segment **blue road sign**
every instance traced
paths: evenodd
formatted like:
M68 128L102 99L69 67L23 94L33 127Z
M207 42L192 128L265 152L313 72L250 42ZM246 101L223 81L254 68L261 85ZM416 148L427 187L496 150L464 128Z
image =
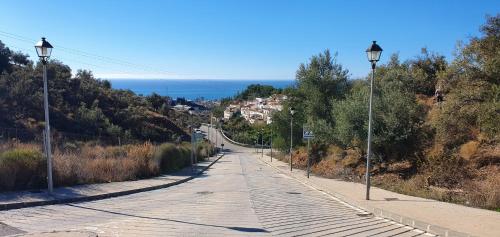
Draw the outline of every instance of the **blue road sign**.
M306 125L304 125L303 130L303 139L310 139L314 138L314 134L310 127Z

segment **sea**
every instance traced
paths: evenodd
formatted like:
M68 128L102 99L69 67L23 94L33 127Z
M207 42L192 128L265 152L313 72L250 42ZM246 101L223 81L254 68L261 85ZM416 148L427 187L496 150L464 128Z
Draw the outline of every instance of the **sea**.
M231 97L244 90L248 85L253 84L270 85L276 88L284 88L293 85L295 81L291 79L287 80L233 80L227 79L223 80L219 79L191 79L187 80L177 79L107 79L111 82L112 88L130 90L137 94L146 96L155 93L164 96L169 96L174 99L179 98L183 98L193 100L197 99L212 100L217 100L228 97Z

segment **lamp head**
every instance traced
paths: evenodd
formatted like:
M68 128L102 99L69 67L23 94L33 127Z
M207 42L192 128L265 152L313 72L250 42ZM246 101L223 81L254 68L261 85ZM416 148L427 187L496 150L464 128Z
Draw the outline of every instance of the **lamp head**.
M373 64L379 61L381 54L383 50L382 49L376 42L377 41L373 41L372 45L366 50L367 56L369 61Z
M35 44L35 48L38 56L44 64L45 63L46 63L51 55L51 50L52 52L53 46L47 41L46 41L45 37L41 37L43 38L38 42Z

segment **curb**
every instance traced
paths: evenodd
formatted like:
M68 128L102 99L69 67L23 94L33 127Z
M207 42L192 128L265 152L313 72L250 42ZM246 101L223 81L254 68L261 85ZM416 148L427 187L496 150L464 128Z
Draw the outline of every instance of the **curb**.
M258 157L258 159L277 171L290 177L317 190L327 194L347 204L371 213L378 217L391 220L404 225L424 231L428 233L440 236L447 237L476 237L476 236L466 233L455 231L441 226L435 225L425 222L391 212L378 208L372 207L368 205L361 205L355 201L349 200L344 196L339 193L329 191L321 186L310 182L305 182L294 176L279 169L268 162Z
M128 195L143 192L166 188L187 182L199 176L213 165L220 159L225 155L223 154L216 159L206 167L194 174L186 178L169 183L159 185L140 188L121 191L116 192L106 193L95 195L70 198L66 198L50 200L37 201L14 203L0 204L0 211L24 208L30 207L50 205L58 204L73 203L91 201L99 200L108 198Z

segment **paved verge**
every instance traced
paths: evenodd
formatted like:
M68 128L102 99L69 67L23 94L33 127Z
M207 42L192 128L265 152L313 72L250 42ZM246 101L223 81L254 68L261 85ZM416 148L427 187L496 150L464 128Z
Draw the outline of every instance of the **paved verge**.
M366 188L364 184L348 182L320 177L313 175L308 179L304 170L294 169L291 173L287 163L274 159L270 162L270 157L266 156L254 155L280 172L290 176L303 183L325 192L355 206L357 206L378 216L390 219L403 224L424 230L430 233L442 236L500 236L500 213L492 211L468 207L460 205L433 200L399 194L378 188L374 187L371 190L371 200L367 201L364 196Z

